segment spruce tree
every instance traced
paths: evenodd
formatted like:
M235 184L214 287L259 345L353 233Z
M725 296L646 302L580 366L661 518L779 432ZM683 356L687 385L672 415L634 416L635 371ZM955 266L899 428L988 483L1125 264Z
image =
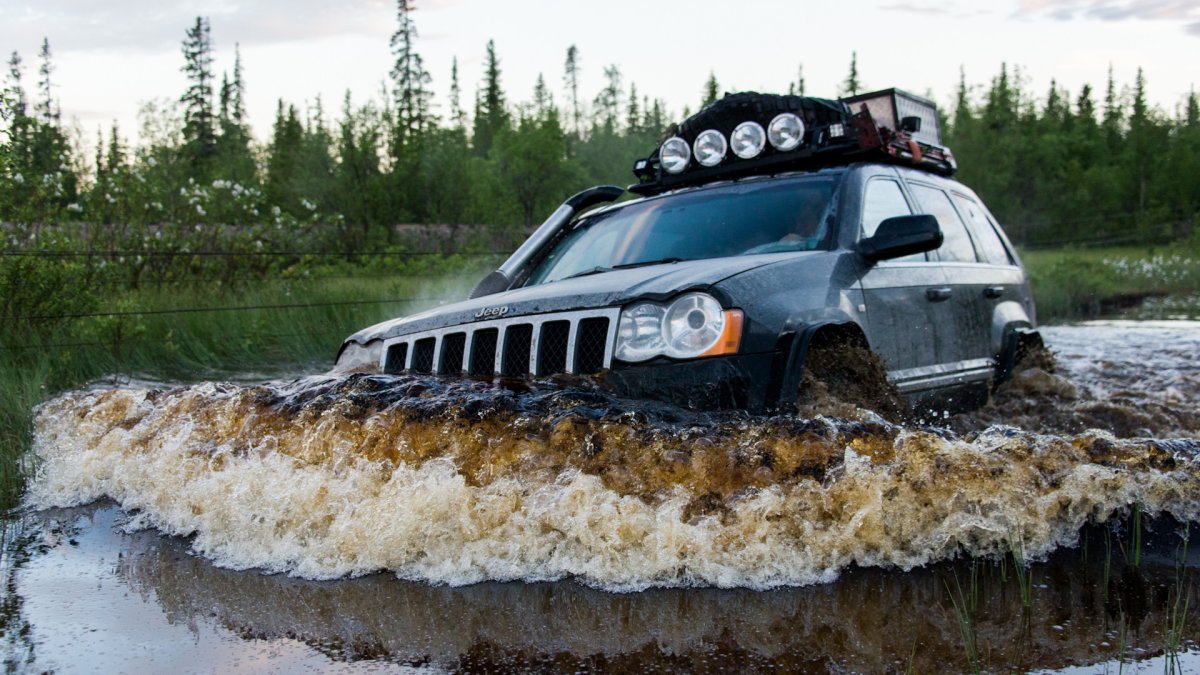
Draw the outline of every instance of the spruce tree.
M497 134L509 124L509 115L506 108L505 98L500 81L501 76L500 63L496 55L494 41L489 39L487 46L484 81L482 92L477 92L473 139L473 143L476 153L484 157L491 149Z
M54 69L50 47L47 38L44 38L39 52L39 90L41 97L36 105L36 114L41 122L48 125L57 125L60 119L60 113L55 104L53 97L53 88L51 78Z
M714 72L710 71L710 74L704 86L702 94L702 100L700 106L702 108L716 101L719 96L719 85Z
M424 67L422 57L416 52L415 45L417 31L411 15L415 8L410 0L397 0L397 15L398 27L391 37L390 44L395 60L390 73L394 87L395 108L398 140L401 145L420 135L431 122L430 104L431 92L428 87L432 79Z
M543 75L539 72L535 85L533 95L533 107L535 115L539 119L545 119L546 117L554 107L553 99L546 85Z
M189 81L189 86L180 100L184 107L184 139L189 160L196 174L206 178L211 158L216 154L216 137L213 112L213 57L209 23L206 18L197 17L194 26L187 31L182 48L185 63L182 69Z
M642 129L642 117L637 92L636 83L631 83L626 112L626 120L625 129L627 134L632 135L640 134Z
M852 51L852 56L847 77L843 83L841 93L847 96L853 96L858 94L862 86L859 77L857 65L857 55L856 51Z
M570 107L570 117L572 124L572 131L577 138L582 135L582 126L581 122L582 112L580 107L578 93L579 61L578 48L572 44L568 49L564 69L564 82Z
M461 90L459 82L457 56L452 59L451 76L451 80L449 96L450 100L450 121L455 128L464 128L465 124L466 114L461 105Z
M10 114L13 119L17 119L25 117L27 113L27 99L22 82L22 59L17 51L13 51L8 64L8 83L6 88L10 95L6 102L10 107Z
M623 95L622 78L619 68L614 64L604 68L604 73L606 84L602 89L593 102L596 118L596 125L608 133L615 133L620 113L621 99Z

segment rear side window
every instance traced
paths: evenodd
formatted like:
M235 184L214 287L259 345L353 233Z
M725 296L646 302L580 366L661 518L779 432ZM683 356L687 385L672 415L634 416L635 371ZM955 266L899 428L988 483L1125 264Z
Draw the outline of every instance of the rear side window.
M1011 265L1015 264L993 226L986 217L981 206L972 199L957 193L952 193L952 198L965 218L977 241L987 262L996 265Z
M944 242L937 251L940 261L976 262L976 253L966 228L946 193L939 189L919 184L910 183L913 192L923 212L936 216L943 233Z

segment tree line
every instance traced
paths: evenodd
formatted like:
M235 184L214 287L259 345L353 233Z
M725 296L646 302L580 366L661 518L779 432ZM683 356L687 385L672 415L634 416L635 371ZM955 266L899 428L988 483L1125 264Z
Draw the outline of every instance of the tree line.
M456 59L451 67L449 99L444 107L434 105L430 75L420 55L412 0L397 0L397 28L389 40L394 61L382 92L362 102L347 91L335 116L319 97L303 109L280 99L269 136L260 144L250 131L245 109L246 75L238 49L230 72L215 73L210 22L201 16L185 32L180 51L188 86L173 106L148 104L141 110L139 142L133 146L116 125L97 131L96 154L85 159L64 127L53 86L54 65L48 40L38 53L36 88L28 88L21 55L12 53L0 105L0 223L86 223L146 237L141 228L218 228L260 228L258 242L272 231L294 243L301 230L319 247L356 251L371 242L393 242L396 223L478 224L512 240L574 191L597 183L629 183L633 160L650 152L674 121L664 102L638 91L615 65L604 67L604 87L590 98L580 90L581 55L574 45L566 51L559 88L540 75L530 96L517 101L504 87L501 60L492 41L487 44L484 73L467 112ZM1169 239L1189 232L1200 208L1200 111L1194 91L1172 112L1148 104L1146 79L1140 68L1132 86L1119 86L1111 72L1101 97L1088 85L1074 94L1053 83L1044 96L1030 92L1019 71L1003 66L989 83L972 86L962 77L950 111L943 112L945 139L959 160L961 180L975 188L1021 244L1051 244L1084 240ZM839 94L864 90L855 53ZM697 102L702 106L716 99L722 89L711 72ZM805 94L803 69L782 90Z

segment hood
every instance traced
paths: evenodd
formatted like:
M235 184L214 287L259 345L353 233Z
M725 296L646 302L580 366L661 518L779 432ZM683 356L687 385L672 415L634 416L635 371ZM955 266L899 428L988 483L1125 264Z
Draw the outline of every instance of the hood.
M380 323L353 334L346 340L360 343L428 330L469 323L500 316L509 317L623 305L636 300L663 300L688 290L703 290L727 278L765 265L825 252L787 252L679 262L605 272L516 289L450 304Z

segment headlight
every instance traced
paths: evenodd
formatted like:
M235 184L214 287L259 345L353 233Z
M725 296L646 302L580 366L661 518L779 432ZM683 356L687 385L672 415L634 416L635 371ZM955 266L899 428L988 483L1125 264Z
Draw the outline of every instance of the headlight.
M380 372L380 363L382 354L383 344L382 340L375 340L364 346L354 342L347 343L341 353L334 368L334 372Z
M693 148L695 157L700 164L707 167L715 166L723 160L728 148L727 141L721 133L713 129L709 129L700 133L695 139Z
M795 114L789 113L781 113L774 118L768 126L767 135L772 146L781 151L788 151L797 147L802 143L805 131L805 126L803 120Z
M661 147L659 156L661 167L670 174L678 174L686 168L691 158L691 151L686 141L678 137L673 137L664 142Z
M740 342L743 315L740 310L723 310L716 299L704 293L688 293L665 305L654 303L639 303L623 309L619 318L617 339L614 354L616 358L629 362L645 361L660 355L681 359L736 353Z
M731 146L734 154L743 159L750 159L761 153L765 146L766 140L766 133L761 125L755 122L748 121L742 123L737 126L731 136Z

